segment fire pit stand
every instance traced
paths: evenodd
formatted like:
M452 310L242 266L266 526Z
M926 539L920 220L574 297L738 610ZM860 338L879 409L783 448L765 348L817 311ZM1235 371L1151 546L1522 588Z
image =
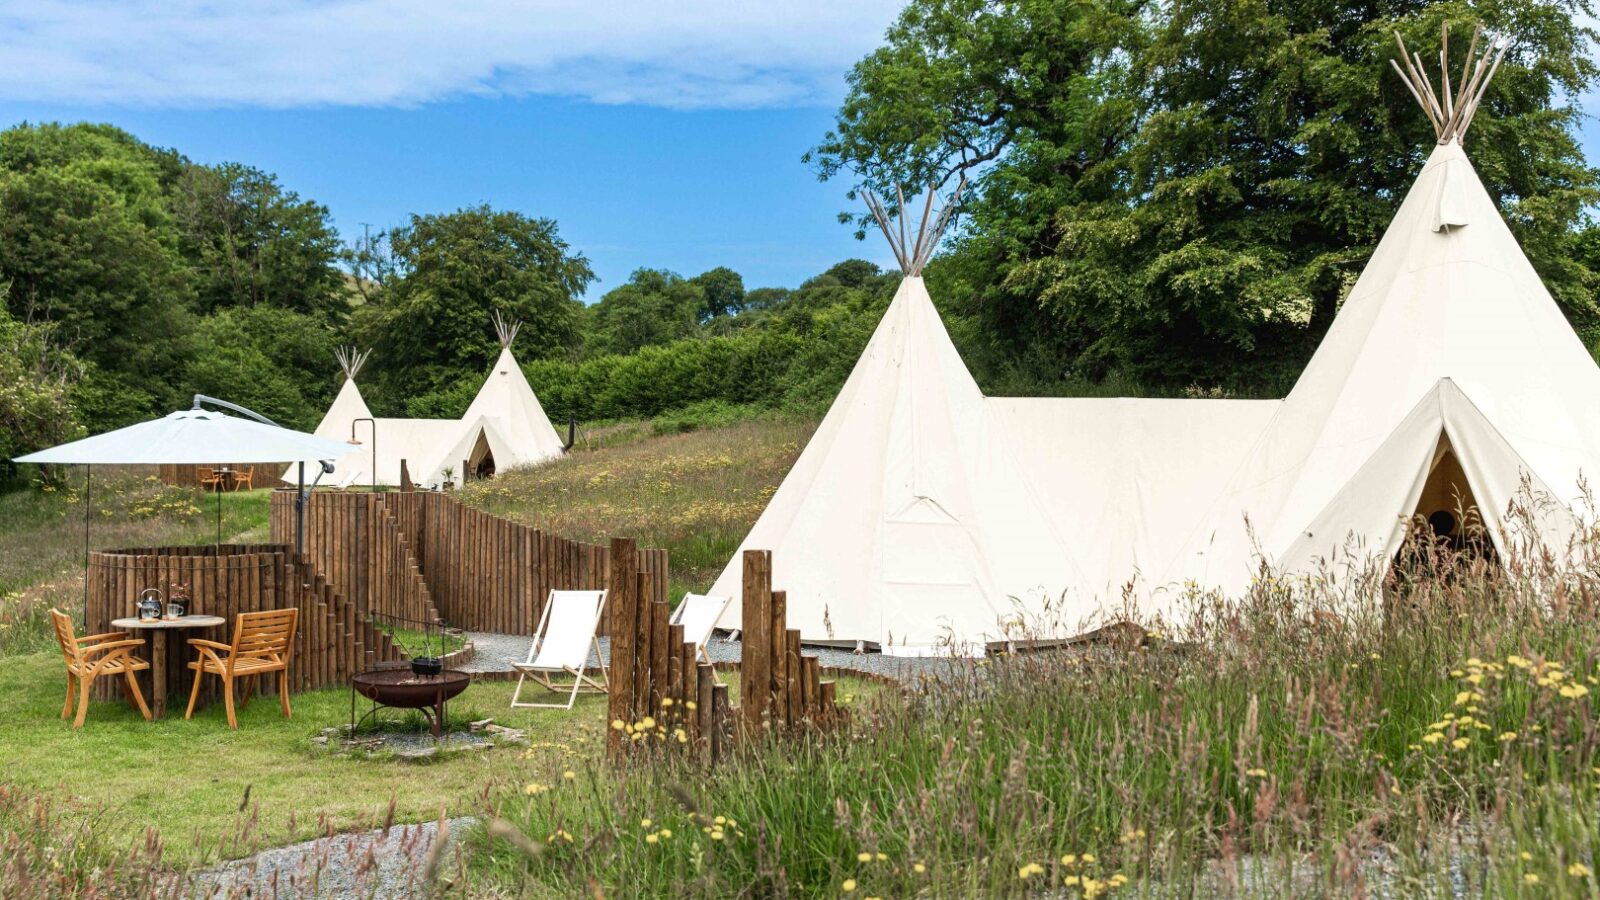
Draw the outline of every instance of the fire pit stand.
M416 674L407 663L399 667L380 667L355 675L351 682L351 723L350 734L353 739L359 726L383 708L417 709L430 720L433 739L441 739L448 701L458 695L470 685L471 675L457 670L445 670L435 674ZM372 700L372 707L357 719L357 694Z

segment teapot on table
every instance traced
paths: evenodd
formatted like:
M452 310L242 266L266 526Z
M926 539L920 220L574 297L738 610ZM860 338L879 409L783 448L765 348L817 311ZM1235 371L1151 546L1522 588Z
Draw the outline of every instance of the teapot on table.
M137 606L137 617L142 621L149 621L161 619L163 611L162 592L155 588L148 588L141 593Z

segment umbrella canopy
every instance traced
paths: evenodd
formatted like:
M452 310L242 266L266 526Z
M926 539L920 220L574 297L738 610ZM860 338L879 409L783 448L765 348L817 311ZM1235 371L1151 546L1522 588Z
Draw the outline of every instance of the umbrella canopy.
M353 448L347 443L204 409L191 409L15 458L14 462L48 464L202 465L223 462L232 464L283 463L299 460L331 460L341 457Z

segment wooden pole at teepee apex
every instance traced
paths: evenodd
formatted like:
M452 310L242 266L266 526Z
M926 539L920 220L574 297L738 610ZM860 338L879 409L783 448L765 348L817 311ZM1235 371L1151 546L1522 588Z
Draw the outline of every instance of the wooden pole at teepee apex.
M1391 65L1433 126L1438 143L1462 142L1484 97L1489 83L1504 57L1508 44L1502 39L1495 40L1479 55L1478 40L1482 32L1481 26L1475 26L1459 81L1453 84L1450 75L1448 23L1442 23L1440 52L1441 82L1437 89L1426 71L1420 55L1407 49L1398 31L1393 34L1399 53L1399 60L1390 59Z

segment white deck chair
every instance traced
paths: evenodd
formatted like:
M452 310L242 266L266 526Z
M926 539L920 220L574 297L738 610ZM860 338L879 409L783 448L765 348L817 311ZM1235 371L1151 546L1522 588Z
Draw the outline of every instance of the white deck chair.
M686 593L670 618L670 624L682 625L686 639L695 642L697 658L708 664L712 662L706 646L716 625L731 602L731 597Z
M608 692L608 668L598 646L597 630L605 605L607 592L603 590L551 590L534 639L525 662L512 664L520 675L511 702L511 708L550 708L571 709L580 690L604 693ZM522 686L530 678L553 693L568 693L565 704L519 702ZM591 648L600 663L601 674L599 683L584 673ZM563 674L571 677L571 683L554 683L550 678Z

